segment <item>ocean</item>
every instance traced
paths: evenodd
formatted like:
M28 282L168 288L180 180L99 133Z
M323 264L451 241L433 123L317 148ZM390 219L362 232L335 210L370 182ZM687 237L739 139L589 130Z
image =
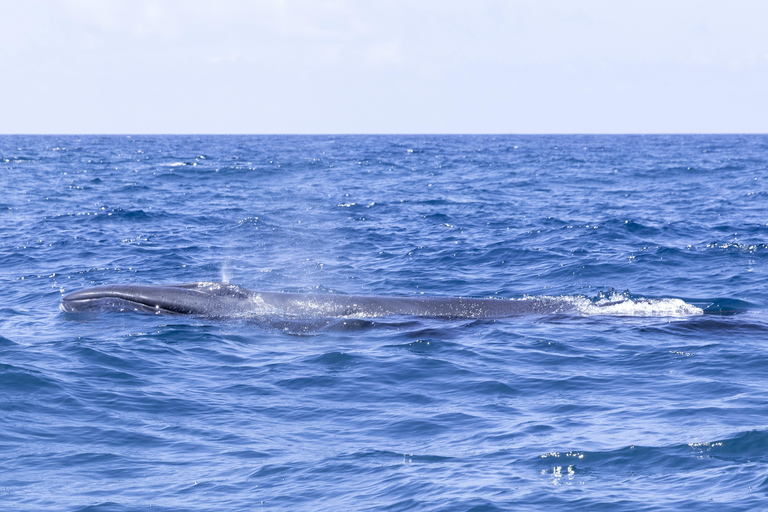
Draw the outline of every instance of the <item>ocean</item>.
M140 136L0 136L0 509L41 511L444 510L768 510L768 289L768 135L479 136ZM304 319L262 312L258 317L215 318L109 310L82 315L59 311L63 295L96 285L188 283L222 281L261 291L346 295L553 299L571 305L567 310L489 319L396 315Z

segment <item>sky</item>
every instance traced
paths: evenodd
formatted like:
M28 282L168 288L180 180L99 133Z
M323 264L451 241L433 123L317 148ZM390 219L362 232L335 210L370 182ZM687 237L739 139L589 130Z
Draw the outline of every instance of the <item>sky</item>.
M0 0L0 133L59 134L217 133L248 134L400 133L768 133L768 3L763 0L532 0Z

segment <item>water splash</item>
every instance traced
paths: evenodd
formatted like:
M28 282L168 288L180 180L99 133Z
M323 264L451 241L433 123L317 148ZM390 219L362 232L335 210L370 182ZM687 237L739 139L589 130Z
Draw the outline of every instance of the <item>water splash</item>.
M583 296L574 297L570 298L579 315L588 316L617 316L640 317L667 317L680 318L704 315L703 309L677 298L654 298L634 297L628 292L617 292L610 290L606 292L600 292L596 297L591 299Z

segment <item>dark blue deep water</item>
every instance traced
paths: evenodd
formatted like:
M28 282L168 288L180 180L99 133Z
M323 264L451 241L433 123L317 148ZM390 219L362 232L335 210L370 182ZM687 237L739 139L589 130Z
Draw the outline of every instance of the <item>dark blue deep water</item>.
M110 511L373 510L768 510L768 136L0 136L0 506L2 510ZM93 285L124 283L168 284L225 280L254 290L351 294L495 297L555 297L574 305L573 311L484 321L400 316L307 323L122 312L76 315L58 311L62 295Z

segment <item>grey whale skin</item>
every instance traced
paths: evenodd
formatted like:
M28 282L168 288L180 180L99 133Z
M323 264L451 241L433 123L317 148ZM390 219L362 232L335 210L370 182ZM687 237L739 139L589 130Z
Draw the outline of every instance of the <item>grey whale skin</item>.
M407 315L443 318L499 318L529 314L548 314L561 312L565 305L561 302L545 298L525 299L488 299L445 297L375 296L273 292L255 292L233 284L214 282L200 282L191 284L163 285L118 284L93 287L71 293L63 297L60 306L61 311L69 313L97 312L107 310L184 314L218 318L260 316L315 317L376 317L394 315Z

